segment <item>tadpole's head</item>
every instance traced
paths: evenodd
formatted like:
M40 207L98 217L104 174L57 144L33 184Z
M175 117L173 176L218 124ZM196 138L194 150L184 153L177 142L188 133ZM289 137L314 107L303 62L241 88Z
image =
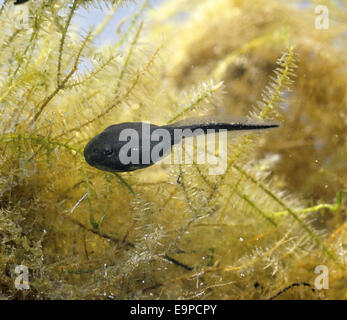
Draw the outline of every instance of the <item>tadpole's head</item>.
M114 164L116 160L116 156L114 148L112 145L112 141L109 134L103 132L91 139L85 147L84 152L84 156L87 163L92 166L101 170L106 171L113 171Z

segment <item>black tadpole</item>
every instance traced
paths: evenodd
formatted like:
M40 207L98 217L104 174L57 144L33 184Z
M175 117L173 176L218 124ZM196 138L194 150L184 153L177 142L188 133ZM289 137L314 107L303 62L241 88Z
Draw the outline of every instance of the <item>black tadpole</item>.
M278 124L253 124L245 122L229 123L211 122L206 121L202 123L183 125L179 123L175 123L170 125L159 126L143 122L128 122L112 125L89 141L84 150L84 156L88 164L101 170L113 172L126 172L135 170L145 168L155 163L171 153L171 149L173 145L178 143L184 138L217 132L222 130L227 131L254 130L266 129L278 127Z
M24 3L30 1L28 0L16 0L14 4L15 5L23 4Z

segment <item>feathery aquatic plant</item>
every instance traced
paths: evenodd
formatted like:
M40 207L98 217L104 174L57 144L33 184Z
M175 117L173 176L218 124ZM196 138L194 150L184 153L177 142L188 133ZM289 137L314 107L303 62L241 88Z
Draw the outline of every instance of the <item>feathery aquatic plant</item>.
M1 118L0 239L0 281L2 298L137 298L274 298L292 294L296 297L315 298L323 294L314 289L315 270L316 265L327 265L331 271L328 298L344 298L339 284L343 283L345 258L343 252L346 239L345 200L339 190L345 190L346 112L341 108L347 96L340 83L340 64L344 58L338 54L339 48L328 48L313 60L328 63L325 73L312 63L308 47L321 48L322 40L302 34L299 28L308 21L309 13L276 1L168 1L146 17L147 2L123 25L116 43L98 46L94 43L110 16L97 27L84 31L74 29L72 22L80 7L107 3L112 16L125 1L44 0L27 3L30 13L29 28L20 28L15 24L13 4L5 0L0 9L1 40L0 87ZM156 165L141 171L113 174L99 171L87 165L82 155L83 147L89 139L112 123L147 120L162 125L190 117L213 114L221 109L231 113L247 114L250 119L277 119L282 121L281 129L269 133L234 135L228 146L228 160L225 175L210 176L206 165ZM14 285L14 265L26 265L30 271L30 290L18 292ZM317 127L323 127L319 140L323 145L323 151L313 149L311 140ZM311 153L320 155L325 165L313 171ZM184 19L174 19L176 14L188 9L189 15ZM340 121L333 120L333 108L338 108ZM334 27L324 41L338 33ZM294 169L304 173L304 184ZM168 39L157 37L164 29ZM329 194L320 185L327 181ZM284 26L282 19L284 12L289 17Z

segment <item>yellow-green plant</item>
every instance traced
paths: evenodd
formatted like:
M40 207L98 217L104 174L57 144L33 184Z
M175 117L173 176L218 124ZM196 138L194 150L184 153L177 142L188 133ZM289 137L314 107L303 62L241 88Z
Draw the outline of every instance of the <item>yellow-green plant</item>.
M323 50L322 44L338 36L344 21L339 21L323 36L301 33L302 27L309 24L313 15L296 7L276 1L230 1L222 0L168 1L149 13L146 0L126 24L120 23L117 42L96 46L95 41L110 18L125 1L107 1L110 13L99 26L84 32L73 28L72 21L79 8L105 1L59 0L26 3L30 11L29 27L21 28L14 24L15 12L11 1L4 1L0 9L1 40L0 73L1 158L0 163L0 298L93 299L203 298L222 299L293 297L298 298L345 298L343 289L346 233L345 200L340 190L346 190L346 113L341 104L346 103L346 92L341 89L346 81L341 74L342 57L338 54L342 48L330 46ZM156 124L167 124L190 117L215 114L220 111L246 115L251 119L278 119L282 128L266 133L230 135L227 169L224 175L210 176L206 165L158 165L130 173L103 172L88 166L83 157L83 148L90 139L111 124L128 121L150 121ZM315 267L326 264L330 271L330 289L324 294L314 288ZM18 291L14 283L16 265L26 265L30 271L30 290ZM316 127L323 127L318 139L308 144ZM317 57L311 58L309 49L313 46L324 51ZM329 68L322 72L311 60L328 63ZM312 169L320 162L324 163L319 170ZM337 114L331 114L332 108L338 108ZM186 18L175 16L186 12ZM321 91L332 99L320 96Z

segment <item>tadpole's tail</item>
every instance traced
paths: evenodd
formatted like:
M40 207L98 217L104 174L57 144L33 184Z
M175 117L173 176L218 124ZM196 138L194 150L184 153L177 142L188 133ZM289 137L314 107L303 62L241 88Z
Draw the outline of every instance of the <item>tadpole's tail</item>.
M231 131L252 130L257 130L275 128L280 126L277 124L262 124L240 123L204 123L202 124L197 124L178 126L173 126L174 128L183 130L185 129L189 129L193 131L197 129L202 129L202 130L206 135L208 132L208 130L216 130L214 131L223 130Z
M200 124L183 125L175 124L165 126L170 130L173 142L177 143L183 138L201 135L202 134L206 134L214 132L218 132L220 130L234 131L257 130L269 129L279 127L279 124L267 124L261 123L263 124L241 123L204 123ZM175 129L179 129L175 136Z

